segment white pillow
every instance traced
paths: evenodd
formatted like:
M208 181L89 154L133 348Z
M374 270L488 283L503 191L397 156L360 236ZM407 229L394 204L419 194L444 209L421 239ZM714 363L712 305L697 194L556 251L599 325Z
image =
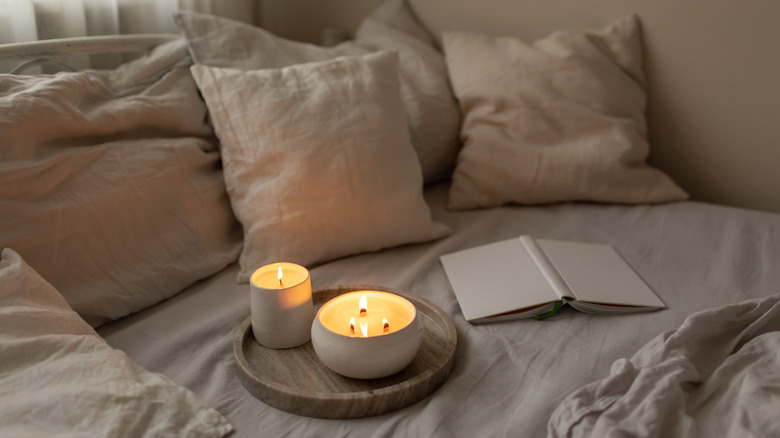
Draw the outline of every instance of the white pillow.
M108 437L177 436L222 437L231 432L233 428L220 413L202 403L191 391L177 385L162 375L149 372L134 363L123 353L110 347L69 307L61 295L21 259L14 250L4 249L0 258L0 422L4 436L104 436Z
M459 146L458 131L460 124L460 114L449 84L442 53L434 47L434 41L416 18L404 0L390 0L385 2L361 24L354 42L348 42L329 48L284 39L259 28L228 19L189 12L177 12L176 23L187 39L192 57L196 63L212 66L250 70L264 68L279 68L300 63L323 61L342 56L356 56L380 49L398 49L400 56L399 70L403 109L407 112L411 141L420 161L425 181L432 182L449 176L453 167Z
M602 31L578 30L561 31L530 44L513 37L497 37L465 32L446 32L443 37L445 56L450 77L464 117L461 135L464 142L453 177L449 201L450 208L461 209L496 206L508 203L535 204L578 200L623 203L652 203L684 199L688 196L667 175L645 163L649 150L645 126L646 83L643 69L642 48L637 17L628 16Z
M401 90L410 127L411 140L421 164L425 182L432 182L449 178L452 172L460 145L458 135L460 127L460 111L449 82L445 61L433 38L417 19L405 0L384 0L378 8L361 23L355 35L355 43L361 46L379 50L398 49L400 61Z
M221 142L226 184L235 213L244 228L244 247L240 259L239 282L246 282L253 270L267 263L285 261L308 265L358 253L437 238L447 233L446 227L431 220L430 211L422 196L422 174L411 145L399 91L396 52L381 52L360 57L346 57L319 63L300 64L286 68L249 71L193 65L192 71L205 99Z
M202 278L212 275L237 259L241 245L241 232L230 207L212 129L205 121L207 111L189 71L190 60L183 39L159 48L149 57L124 65L115 71L89 71L48 76L0 76L0 212L0 248L11 247L61 292L73 308L93 327L147 307L173 295Z

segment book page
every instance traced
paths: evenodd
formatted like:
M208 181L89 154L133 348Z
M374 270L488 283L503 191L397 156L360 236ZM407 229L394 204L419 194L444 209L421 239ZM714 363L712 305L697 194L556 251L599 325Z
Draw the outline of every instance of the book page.
M608 245L537 239L537 243L568 285L575 297L579 301L604 305L635 306L658 308L665 308L666 306L613 248Z
M519 240L515 238L440 256L442 263L465 317L469 321L545 304L558 298ZM533 316L540 312L530 312L525 316Z
M560 274L551 262L545 253L534 238L528 235L522 235L519 239L522 244L549 284L560 300L568 301L573 299L573 295L568 285L563 279Z

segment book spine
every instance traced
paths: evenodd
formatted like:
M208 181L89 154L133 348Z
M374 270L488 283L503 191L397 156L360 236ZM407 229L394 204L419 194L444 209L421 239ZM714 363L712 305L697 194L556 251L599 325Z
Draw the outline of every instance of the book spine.
M560 300L567 302L575 299L574 295L567 283L563 279L560 274L540 247L534 238L528 235L523 235L518 238L542 274L555 292Z

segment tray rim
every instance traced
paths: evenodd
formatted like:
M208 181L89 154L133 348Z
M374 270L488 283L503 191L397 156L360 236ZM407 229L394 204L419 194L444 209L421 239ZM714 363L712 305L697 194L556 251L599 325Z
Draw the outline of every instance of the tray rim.
M454 366L457 347L457 333L453 321L441 308L424 298L397 289L372 285L338 285L318 289L313 292L313 296L331 294L341 295L348 292L364 290L375 290L393 293L420 304L424 309L417 310L444 327L445 336L441 338L445 341L445 350L449 353L442 361L439 366L427 369L404 380L382 388L345 392L305 391L276 381L261 380L251 372L252 367L243 352L243 345L251 334L251 314L242 322L234 334L233 345L236 372L242 384L249 393L270 406L299 415L324 418L357 418L353 416L340 416L336 417L312 415L293 411L275 405L262 398L246 385L244 379L254 379L254 383L262 386L265 390L276 393L270 395L284 395L304 401L320 402L324 399L341 402L356 400L362 402L368 402L380 399L385 396L392 395L401 390L419 385L428 387L421 396L415 397L399 406L365 416L377 415L410 405L425 398L442 386L449 376ZM315 305L315 310L321 306L324 302ZM303 347L297 347L289 350L294 350ZM351 379L340 376L337 378Z

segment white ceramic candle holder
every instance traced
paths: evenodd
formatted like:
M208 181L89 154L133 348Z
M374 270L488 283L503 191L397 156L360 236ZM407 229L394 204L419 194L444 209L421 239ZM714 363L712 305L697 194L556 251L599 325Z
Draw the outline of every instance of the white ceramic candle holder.
M423 324L414 305L404 298L392 293L377 291L356 291L340 295L324 304L317 313L311 326L311 339L316 354L327 367L338 374L357 379L369 379L385 377L397 373L409 365L416 355L422 342ZM367 308L359 302L364 296Z
M314 315L314 309L312 301L311 282L308 270L301 266L290 263L275 263L258 268L251 276L251 322L253 334L257 342L264 347L275 349L293 348L304 344L310 340L310 329ZM278 274L281 267L281 280Z

